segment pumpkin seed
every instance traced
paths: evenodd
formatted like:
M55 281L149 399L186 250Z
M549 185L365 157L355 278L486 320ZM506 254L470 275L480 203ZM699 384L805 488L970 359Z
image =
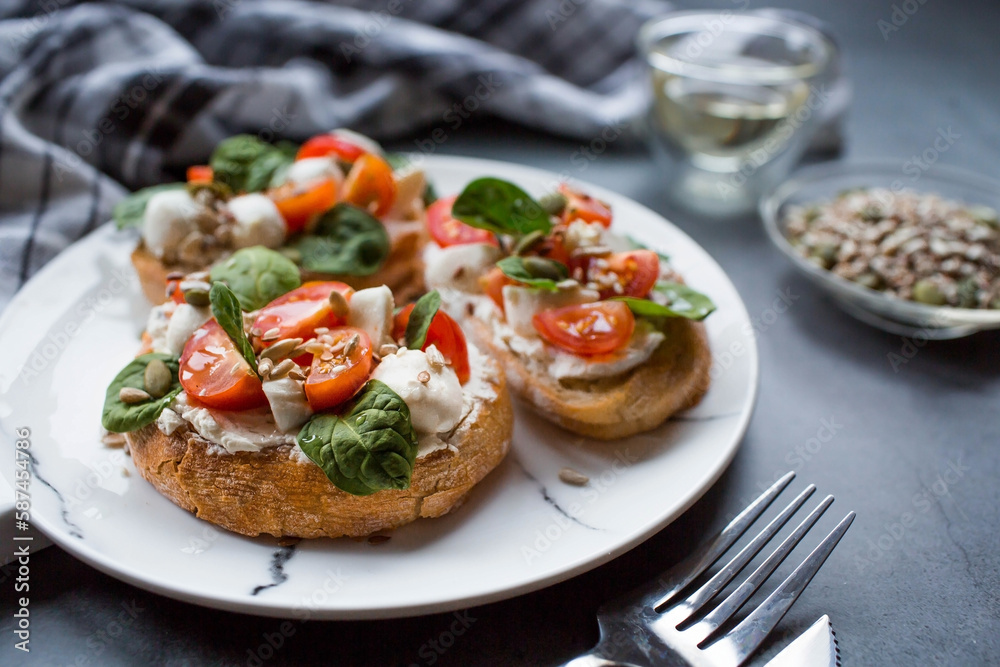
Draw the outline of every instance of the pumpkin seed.
M521 238L515 246L513 252L514 255L523 255L531 249L545 238L545 234L541 230L536 230Z
M550 215L560 215L565 208L568 200L563 194L557 192L547 194L541 197L538 201L542 208Z
M933 305L944 305L946 302L946 298L937 285L929 280L925 279L917 282L913 287L912 291L914 300L918 302Z
M531 256L523 258L523 265L525 269L533 278L548 279L555 281L559 281L563 279L558 270L557 267L553 261Z
M338 317L342 318L347 316L349 311L348 303L345 297L338 290L332 290L329 296L329 300L332 312Z
M196 289L191 289L183 293L185 302L195 307L205 307L210 305L210 296L208 290Z
M123 387L119 393L119 397L122 402L130 405L144 402L151 399L153 397L148 393L140 389L132 387Z
M144 372L144 384L146 392L152 397L159 398L165 395L170 389L172 382L172 376L170 370L162 360L158 359L153 359L147 365Z

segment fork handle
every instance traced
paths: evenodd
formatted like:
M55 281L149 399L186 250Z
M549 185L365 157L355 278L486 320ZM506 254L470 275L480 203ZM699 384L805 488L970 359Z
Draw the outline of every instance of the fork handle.
M636 667L634 664L610 660L589 653L577 657L563 665L563 667Z

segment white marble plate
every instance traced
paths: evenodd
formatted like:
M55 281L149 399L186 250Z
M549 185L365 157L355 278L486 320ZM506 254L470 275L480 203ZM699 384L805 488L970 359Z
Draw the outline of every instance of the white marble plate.
M617 228L670 255L690 284L712 296L719 309L706 321L716 362L711 390L697 409L648 434L612 443L590 442L562 431L519 406L512 453L473 493L461 510L440 519L422 520L394 532L389 541L378 545L346 539L304 541L293 547L280 547L274 539L250 539L222 531L171 504L136 474L128 456L101 444L100 412L107 383L135 353L147 308L128 259L135 237L106 225L50 262L17 296L0 318L0 417L5 461L13 459L13 430L28 426L36 472L31 488L33 522L57 544L98 569L140 587L197 604L260 615L340 619L387 618L451 610L510 597L562 581L611 560L657 532L697 500L721 474L739 445L754 406L759 360L750 320L737 292L720 267L686 235L652 211L602 188L587 185L587 190L613 203ZM431 157L425 165L441 193L456 192L474 176L493 175L512 180L538 195L558 182L557 175L517 165L451 157ZM570 466L592 478L587 487L568 486L556 478L562 466ZM0 466L10 482L12 465Z

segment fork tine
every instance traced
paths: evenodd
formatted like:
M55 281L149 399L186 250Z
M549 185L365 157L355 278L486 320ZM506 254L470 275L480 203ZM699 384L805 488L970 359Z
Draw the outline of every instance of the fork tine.
M730 632L714 644L706 649L706 653L723 653L731 660L735 659L734 664L741 665L755 652L807 586L846 532L856 516L852 510L840 522L776 590Z
M712 639L719 627L733 616L767 580L834 501L834 496L828 495L796 528L743 583L699 623L706 631L704 641Z
M682 603L687 613L685 620L695 614L709 602L737 576L787 522L816 490L815 485L810 485L802 492L723 568ZM656 612L663 611L657 607Z
M684 589L722 556L746 531L795 477L795 473L790 471L783 476L732 520L715 539L699 548L669 571L661 582L667 589L653 607L660 610L668 604Z

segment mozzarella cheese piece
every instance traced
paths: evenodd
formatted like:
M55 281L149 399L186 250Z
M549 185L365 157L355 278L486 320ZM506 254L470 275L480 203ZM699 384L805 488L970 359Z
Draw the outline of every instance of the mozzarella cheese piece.
M442 364L431 365L426 354L421 351L402 348L398 353L384 357L371 377L383 382L399 395L408 406L413 426L417 434L442 433L451 430L463 416L463 391L456 374L450 366ZM423 382L419 379L422 373L427 373L428 382ZM437 348L430 346L427 351Z
M364 330L369 336L376 351L384 344L394 342L392 338L394 302L392 294L389 288L383 285L378 287L363 289L356 292L352 295L349 304L348 325Z
M547 290L513 285L506 285L502 290L506 320L516 334L526 337L536 337L537 335L532 323L533 316L541 310L598 301L601 295L596 291L577 286L552 292Z
M423 170L414 168L404 169L400 172L393 174L396 185L396 197L392 206L386 216L389 219L404 219L408 217L418 199L422 207L422 197L426 187L426 180Z
M286 433L296 430L306 422L313 413L308 403L304 390L303 382L287 376L275 380L267 379L262 384L264 393L267 398L275 422L279 430Z
M142 229L142 239L148 250L158 258L162 259L164 255L175 252L185 238L193 232L198 231L197 216L207 210L192 199L184 188L156 193L149 199L144 214Z
M273 249L280 247L285 241L285 223L274 202L263 194L253 193L235 197L226 204L236 223L233 229L233 243L236 248L242 248L260 245Z
M338 128L331 131L330 134L340 138L363 149L368 152L381 156L385 154L380 144L366 136L346 128Z
M330 157L315 157L294 161L285 173L284 182L300 185L307 184L320 179L332 179L336 182L338 190L344 179L344 174L334 159Z
M478 243L471 243L439 248L429 245L425 255L426 268L425 277L428 286L432 288L451 288L470 293L480 293L478 279L494 266L502 256L500 249L494 245Z
M197 307L184 303L177 306L169 319L164 338L164 349L155 351L163 351L175 355L180 355L188 339L206 322L212 317L209 307Z

